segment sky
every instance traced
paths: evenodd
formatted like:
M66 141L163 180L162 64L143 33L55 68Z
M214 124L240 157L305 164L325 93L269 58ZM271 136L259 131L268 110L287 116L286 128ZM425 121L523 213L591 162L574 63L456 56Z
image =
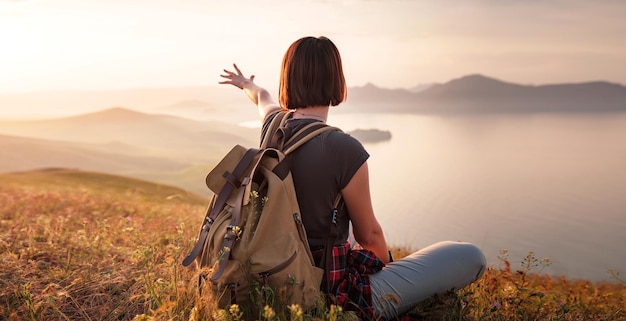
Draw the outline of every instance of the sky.
M293 1L261 0L255 1L167 0L0 0L0 93L64 90L85 90L218 85L220 71L237 63L246 75L254 74L257 83L266 87L277 87L282 55L292 42L303 36L328 36L341 51L348 86L361 86L369 83L388 88L410 88L420 84L436 82L441 83L470 74L480 74L519 84L539 84L603 80L626 85L626 1L616 0L469 0L465 1L439 0L309 0Z

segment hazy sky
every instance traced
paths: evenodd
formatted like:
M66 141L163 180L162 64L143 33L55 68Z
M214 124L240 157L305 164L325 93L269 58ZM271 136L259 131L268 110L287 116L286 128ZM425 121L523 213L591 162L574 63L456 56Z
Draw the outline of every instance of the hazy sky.
M478 73L508 81L526 84L604 80L626 84L626 1L616 0L480 0L462 1L356 0L260 1L163 0L0 0L0 93L60 89L102 89L165 86L215 85L221 70L236 61L246 73L255 73L258 84L276 88L282 54L293 41L303 36L327 36L335 42L342 54L348 85L356 86L371 82L382 87L411 87L421 83L444 82L467 74Z

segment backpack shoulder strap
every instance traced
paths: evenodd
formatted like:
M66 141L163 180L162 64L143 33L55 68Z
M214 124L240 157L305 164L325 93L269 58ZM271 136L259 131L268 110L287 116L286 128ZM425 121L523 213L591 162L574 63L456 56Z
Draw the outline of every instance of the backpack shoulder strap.
M284 154L287 155L289 154L302 145L318 135L327 131L341 131L339 128L327 125L323 123L317 122L309 124L294 134L284 145L282 149Z
M281 110L276 113L264 133L262 133L262 138L260 148L265 149L271 146L276 146L278 138L276 135L280 128L284 127L287 120L292 117L293 111Z

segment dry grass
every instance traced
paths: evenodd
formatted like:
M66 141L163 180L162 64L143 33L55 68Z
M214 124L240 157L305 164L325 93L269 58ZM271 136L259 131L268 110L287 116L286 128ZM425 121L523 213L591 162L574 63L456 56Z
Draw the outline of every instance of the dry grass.
M209 297L197 297L197 271L181 266L180 262L191 246L205 208L204 199L183 194L179 191L154 184L90 173L51 171L17 175L0 175L0 320L210 320L216 318L237 319L236 315L215 308ZM430 299L416 308L415 313L426 320L626 320L626 285L617 279L615 283L596 283L569 280L532 273L548 262L536 260L530 253L519 267L511 267L506 256L501 259L502 266L490 268L480 280L462 291ZM323 308L317 316L304 315L304 319L341 320L346 315ZM287 307L273 319L299 319ZM398 258L408 254L409 249L397 249L394 256Z

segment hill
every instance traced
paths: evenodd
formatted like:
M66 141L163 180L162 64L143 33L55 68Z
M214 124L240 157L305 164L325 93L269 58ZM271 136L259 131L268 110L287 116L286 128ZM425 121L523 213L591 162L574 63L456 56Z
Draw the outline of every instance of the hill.
M139 147L117 142L95 144L22 137L4 135L0 135L0 148L4 151L3 156L0 160L0 172L22 171L37 168L56 167L79 168L85 170L92 170L116 173L135 170L148 167L160 171L181 170L189 164L163 157L147 156L140 156L143 152L148 153Z
M53 193L72 193L78 191L105 197L112 197L118 200L146 202L206 205L208 199L199 195L184 190L180 188L133 178L103 173L61 168L48 168L44 169L0 174L0 184L5 188L25 188Z
M177 291L184 285L177 280L185 282L192 280L193 270L179 268L181 257L192 246L191 241L197 232L207 200L177 188L128 178L97 173L60 169L44 170L0 175L0 320L129 320L158 306L157 302L169 301L164 295L169 293L183 304L185 294Z
M0 122L0 145L3 149L3 156L0 160L0 172L8 172L50 167L61 167L103 172L133 177L177 186L204 195L208 193L203 177L235 144L253 147L258 139L258 130L216 121L196 121L168 115L142 113L124 108L111 108L102 111L75 116L47 120L25 121L10 121Z
M227 123L212 121L197 121L174 116L158 114L149 114L125 108L117 107L90 113L67 117L44 120L22 121L8 121L0 122L0 133L18 136L43 138L55 140L100 143L121 142L145 148L162 149L175 149L179 150L187 148L212 150L225 144L232 144L244 142L251 142L256 139L257 131Z

